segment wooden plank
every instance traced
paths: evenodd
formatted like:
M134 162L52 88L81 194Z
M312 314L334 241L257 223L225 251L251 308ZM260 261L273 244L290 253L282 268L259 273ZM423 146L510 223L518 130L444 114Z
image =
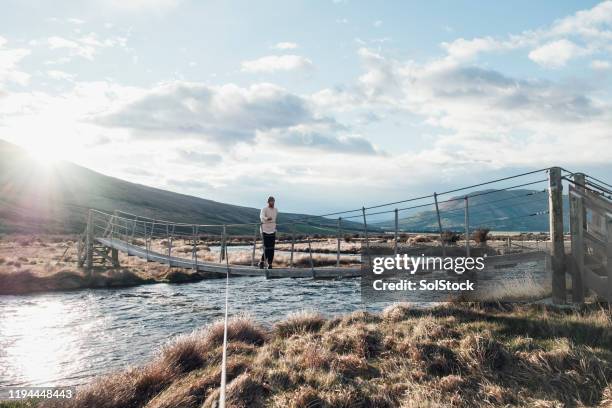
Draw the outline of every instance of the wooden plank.
M589 268L585 266L583 275L584 281L585 286L592 290L599 296L606 299L608 295L608 278L597 274Z
M605 241L588 231L583 231L583 238L587 241L586 244L594 246L603 251L607 251L607 246L606 241Z
M584 244L583 240L584 234L584 215L583 198L579 196L570 195L570 220L571 248L572 256L568 259L572 277L572 301L575 303L582 303L584 299L583 272L584 274ZM584 185L584 175L581 180L574 180L578 183Z
M612 209L612 203L606 198L598 194L591 191L585 191L585 195L588 202L592 203L593 205L602 209L606 212L610 212Z

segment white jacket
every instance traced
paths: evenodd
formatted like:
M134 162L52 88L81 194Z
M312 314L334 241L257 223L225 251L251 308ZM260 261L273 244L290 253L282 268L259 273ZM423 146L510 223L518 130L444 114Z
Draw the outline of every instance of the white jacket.
M278 213L277 207L271 208L267 206L261 209L260 215L260 219L262 223L261 229L262 233L271 234L276 232L276 221Z

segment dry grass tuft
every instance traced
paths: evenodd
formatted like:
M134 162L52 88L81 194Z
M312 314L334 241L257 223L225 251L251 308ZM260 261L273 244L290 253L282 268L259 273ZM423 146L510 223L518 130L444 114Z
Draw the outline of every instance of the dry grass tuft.
M203 340L203 336L201 332L195 332L188 335L182 336L162 347L161 354L161 364L168 366L171 369L181 373L189 372L204 365L205 356L208 351L208 344Z
M256 377L249 373L243 373L228 384L226 391L226 402L227 406L235 408L248 408L263 407L267 389L265 385ZM218 389L207 398L202 407L215 407L218 400Z
M286 319L275 324L274 328L274 332L277 336L285 338L297 334L301 334L313 332L318 332L324 324L326 320L320 313L309 311L304 311L293 313L288 315Z
M612 346L611 341L612 321L609 310L593 307L575 311L539 305L497 304L443 305L428 309L418 309L405 304L389 308L379 315L358 312L326 321L315 313L292 315L268 330L242 318L231 320L229 327L227 404L232 407L504 407L610 406L612 399ZM157 358L147 365L100 378L79 392L77 399L59 406L116 408L121 407L174 408L214 407L219 397L222 325L216 324L207 329L179 338L161 350Z
M499 342L493 339L489 331L482 334L470 334L463 338L460 343L460 348L461 352L464 357L464 362L469 365L480 368L488 368L492 370L501 370L510 360L510 355L503 345Z
M228 329L227 334L228 342L240 342L258 346L263 345L267 337L267 331L263 327L253 323L253 320L245 316L241 316L230 319L228 322ZM209 327L206 337L206 342L211 346L218 346L223 344L224 326L224 321L219 321Z
M342 354L352 354L362 358L370 358L376 355L382 348L382 339L381 335L378 331L374 330L363 324L355 324L355 325L332 330L324 335L324 341L330 350Z
M395 322L403 320L411 316L411 311L415 310L414 306L406 302L391 305L384 309L382 313L382 318L390 321Z

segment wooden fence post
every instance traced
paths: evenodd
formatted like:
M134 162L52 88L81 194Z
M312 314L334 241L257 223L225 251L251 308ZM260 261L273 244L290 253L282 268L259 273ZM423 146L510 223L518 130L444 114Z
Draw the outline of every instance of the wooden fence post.
M317 277L315 275L314 263L312 253L311 242L310 237L311 236L307 235L308 244L309 254L310 265L312 274L312 278L313 278Z
M111 248L111 252L112 266L114 268L118 268L120 267L119 258L119 254L117 249L115 248Z
M394 255L396 256L398 252L398 235L399 223L398 210L396 207L394 210Z
M222 238L221 242L220 251L220 263L224 261L225 257L226 237L226 228L224 224L223 229Z
M465 206L465 233L466 257L470 257L470 242L469 215L469 207L468 198L467 194L464 198Z
M197 263L197 255L196 234L196 228L194 224L192 227L192 255L193 265L192 270L193 268L196 272L198 268Z
M226 260L226 263L228 263L227 258L227 244L226 229L226 225L223 225L223 234L222 238L223 244L221 248L221 253L222 251L221 257L221 261Z
M138 218L138 216L136 216L134 220L131 237L131 241L130 244L134 244L135 234L137 226Z
M252 251L251 266L254 267L255 263L255 257L257 238L259 226L257 225L256 224L254 231L254 238Z
M340 267L340 260L341 240L341 217L339 217L337 223L337 252L336 263L336 267Z
M368 264L370 268L372 268L372 264L370 252L369 241L367 225L367 221L366 216L365 207L362 207L363 220L364 224L364 230L366 245L366 251L368 259Z
M561 168L557 167L553 167L549 169L549 208L552 269L553 273L552 280L552 287L553 303L558 304L566 304L566 280L565 275L566 267L565 262L563 226L563 205L562 188Z
M169 230L169 224L166 224L166 238L167 242L166 243L167 246L168 262L169 267L171 264L170 258L171 252L171 238Z
M88 217L87 227L86 242L86 268L90 271L89 274L91 274L91 270L93 266L93 214L92 210L89 210Z
M607 268L606 266L607 274L607 298L608 304L612 303L612 214L609 213L605 215L606 224L607 240L607 249L606 253L607 257Z
M198 270L198 253L199 233L199 226L197 225L196 224L195 229L194 245L195 253L194 251L195 259L195 268L197 272Z
M572 288L572 303L584 303L583 275L584 271L584 246L583 235L585 224L585 211L582 197L571 194L569 195L570 205L570 222L571 244L571 257L569 260L571 266ZM574 177L575 186L576 190L584 194L584 188L585 178L584 174L576 173Z
M290 261L290 268L293 268L294 266L294 260L295 240L295 225L293 224L291 224L291 242Z
M436 208L437 220L439 229L440 239L442 250L442 256L446 258L446 252L445 243L443 238L443 234L441 220L438 203L437 194L438 193L434 192L435 208Z

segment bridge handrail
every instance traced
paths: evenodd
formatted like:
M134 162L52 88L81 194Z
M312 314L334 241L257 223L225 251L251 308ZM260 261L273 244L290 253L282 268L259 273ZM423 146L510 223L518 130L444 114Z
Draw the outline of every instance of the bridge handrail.
M242 227L253 226L251 227L261 226L262 222L217 224L204 224L177 222L168 220L156 219L131 213L123 210L115 210L114 214L107 213L99 210L92 209L92 211L102 214L112 216L126 221L148 222L148 224L153 224L170 225L180 227L202 228ZM322 218L333 215L338 215L360 211L362 214L353 215L342 217L346 219L359 218L364 216L363 212L366 210L379 208L396 204L420 200L434 196L433 194L424 196L415 197L404 200L370 206L359 209L303 217L299 219L280 223L276 226L294 226L300 224L313 226L308 221L317 218ZM438 196L460 191L467 189L486 185L501 181L508 180L549 170L545 168L497 179L464 187L446 191L436 194ZM546 181L546 179L539 180L520 184L500 189L496 189L475 194L467 194L466 197L474 197L526 186L535 184ZM394 209L380 211L365 214L366 215L378 215L413 209L435 205L435 202ZM457 197L444 200L439 200L438 203L443 203L461 200L464 197ZM319 226L323 228L333 228L333 226L321 224ZM123 214L134 218L128 218L119 216L116 214Z

